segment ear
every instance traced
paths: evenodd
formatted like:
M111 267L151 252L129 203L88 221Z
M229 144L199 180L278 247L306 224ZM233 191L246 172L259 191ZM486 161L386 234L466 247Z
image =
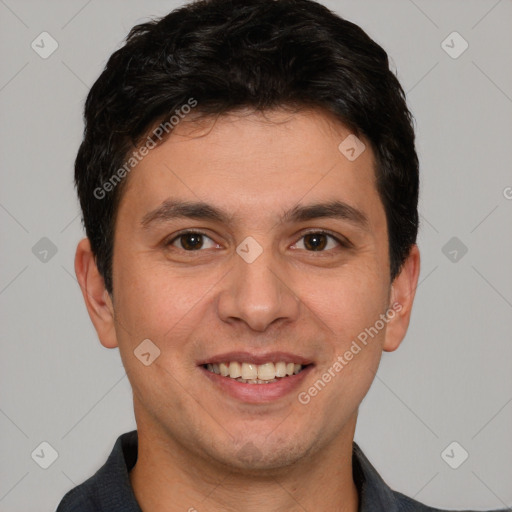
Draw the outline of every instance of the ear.
M408 328L420 270L420 254L417 245L413 245L407 258L403 265L399 274L392 283L391 287L389 313L388 312L389 320L387 326L383 350L387 352L391 352L397 349L405 336Z
M113 348L118 346L114 324L114 311L111 298L106 289L104 281L97 268L95 258L90 245L89 239L85 238L78 243L75 258L75 271L84 299L89 315L98 335L101 343L107 348Z

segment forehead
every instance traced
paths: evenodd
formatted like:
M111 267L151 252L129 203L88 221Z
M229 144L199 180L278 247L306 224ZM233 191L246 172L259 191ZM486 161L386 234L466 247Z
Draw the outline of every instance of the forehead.
M170 137L150 152L131 172L121 203L122 208L145 215L156 206L170 198L187 200L212 204L225 211L241 211L250 217L277 216L299 204L341 200L361 210L370 208L377 202L375 214L381 205L375 186L374 157L371 147L362 139L355 151L365 150L355 159L347 158L346 147L357 141L349 129L322 111L305 111L294 113L279 110L263 113L232 113L215 118L210 117L194 120L184 119L174 130Z

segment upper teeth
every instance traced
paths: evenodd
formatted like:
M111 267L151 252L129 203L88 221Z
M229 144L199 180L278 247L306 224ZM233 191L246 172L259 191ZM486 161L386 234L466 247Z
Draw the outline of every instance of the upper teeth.
M218 364L207 364L208 370L217 374L235 379L241 379L247 381L257 380L266 381L271 381L278 377L284 377L299 373L302 369L302 365L298 364L281 362L274 363L270 362L260 365L249 363L227 362Z

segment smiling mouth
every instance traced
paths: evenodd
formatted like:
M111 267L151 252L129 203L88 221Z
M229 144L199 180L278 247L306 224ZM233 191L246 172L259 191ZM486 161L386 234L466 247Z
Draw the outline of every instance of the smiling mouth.
M210 372L224 377L229 378L241 383L252 384L269 384L298 374L310 365L304 365L295 363L277 362L276 363L270 362L259 365L251 363L233 361L224 363L214 364L208 363L201 366Z

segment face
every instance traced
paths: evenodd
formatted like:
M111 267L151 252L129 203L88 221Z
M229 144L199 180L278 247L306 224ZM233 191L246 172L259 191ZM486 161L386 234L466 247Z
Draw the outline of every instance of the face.
M368 143L359 158L349 160L339 148L351 131L318 110L293 114L275 111L264 114L232 114L200 122L182 122L167 141L151 151L130 174L119 208L114 239L112 303L100 285L88 294L99 298L89 309L103 345L118 346L133 389L137 426L176 443L195 456L240 469L279 468L328 449L340 436L353 434L358 407L370 387L383 350L395 350L406 332L418 269L418 258L415 248L398 279L390 283L386 215L375 186L374 155ZM98 290L103 291L104 308Z

